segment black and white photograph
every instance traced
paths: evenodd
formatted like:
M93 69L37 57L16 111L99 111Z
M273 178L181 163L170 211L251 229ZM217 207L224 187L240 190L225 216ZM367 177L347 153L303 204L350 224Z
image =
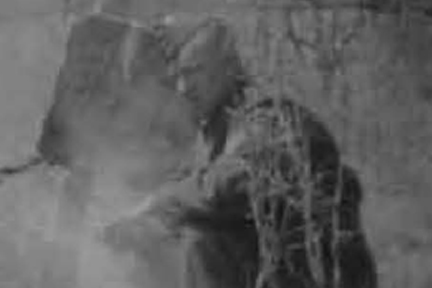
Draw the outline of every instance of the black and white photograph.
M0 0L0 288L432 288L432 0Z

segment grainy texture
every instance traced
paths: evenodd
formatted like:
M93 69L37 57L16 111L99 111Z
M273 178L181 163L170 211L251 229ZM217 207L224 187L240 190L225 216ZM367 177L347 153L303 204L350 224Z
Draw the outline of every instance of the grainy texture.
M409 17L409 26L403 29L396 17L385 15L374 15L345 53L349 63L347 76L353 89L348 101L339 96L325 97L318 92L319 79L313 68L291 63L298 84L306 89L307 93L289 93L290 97L305 105L323 119L340 144L342 155L358 171L364 187L364 200L361 210L366 233L376 255L382 287L404 287L427 288L431 286L432 242L430 203L431 171L430 150L432 139L430 104L430 21L420 17ZM65 37L60 16L51 12L57 11L59 1L9 1L0 2L2 19L0 27L0 81L1 85L0 102L0 157L2 165L19 162L33 152L43 118L50 105L55 76L64 54ZM38 170L4 182L0 193L0 219L2 223L0 237L1 287L44 287L37 284L44 269L41 264L49 256L52 221L55 214L56 195L60 189L58 177L51 178ZM243 54L248 60L255 57L256 44L250 40L255 26L255 18L250 9L225 9L225 14L237 28ZM116 189L126 189L113 180L100 182L96 188L113 195L108 215L116 214L120 206L129 208L130 202L114 197ZM88 245L96 250L88 256L99 263L107 262L102 248ZM206 14L215 11L205 6L205 1L200 1L199 5L190 5ZM183 20L193 18L197 13L187 14L188 8L180 11L177 16ZM158 1L143 13L156 10L162 2ZM299 17L306 20L311 15L299 13ZM33 11L44 11L44 17ZM138 19L139 9L133 9ZM347 10L344 15L350 14L354 10ZM111 179L110 173L106 173L106 179ZM300 29L305 34L307 26ZM122 263L127 266L127 258Z

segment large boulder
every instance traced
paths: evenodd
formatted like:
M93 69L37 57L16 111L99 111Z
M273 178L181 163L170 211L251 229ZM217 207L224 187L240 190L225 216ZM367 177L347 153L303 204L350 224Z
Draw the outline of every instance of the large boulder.
M89 166L105 160L118 158L143 160L150 155L164 155L158 163L165 163L175 170L180 163L179 157L188 162L196 151L192 149L199 133L204 135L207 146L211 146L211 159L221 152L223 140L227 132L227 109L237 105L243 100L244 72L235 44L235 40L226 23L220 19L210 19L193 28L189 34L180 40L176 35L176 28L167 26L151 27L134 27L126 20L113 19L110 15L103 13L83 18L73 25L67 45L66 58L60 70L55 87L53 104L43 124L42 134L37 147L40 153L49 163L70 166L79 163ZM169 166L164 166L155 173L162 173Z
M154 31L147 29L134 28L126 23L117 22L95 15L75 24L69 37L65 61L60 70L54 91L54 101L44 122L42 134L38 146L39 152L48 162L65 166L73 165L79 162L84 165L99 165L98 159L102 161L109 159L127 159L139 166L139 161L146 162L147 157L160 156L158 163L146 179L166 172L180 163L181 158L188 159L197 133L197 126L191 106L186 99L177 96L173 88L166 79L167 60L160 40Z
M226 90L216 85L214 97L207 99L203 90L199 98L192 99L177 89L177 82L185 73L178 68L190 62L192 58L178 56L188 54L191 47L196 51L201 51L202 73L213 75L222 67L209 63L210 55L205 56L208 42L215 43L215 37L225 43L230 34L225 24L216 20L195 28L193 33L182 41L173 40L170 28L158 26L152 27L136 26L124 19L113 17L104 12L77 19L70 31L65 60L60 69L55 88L53 102L43 124L42 133L38 143L38 152L49 164L63 166L69 170L64 189L59 197L59 210L56 227L56 241L60 248L55 252L51 263L53 275L46 282L45 287L54 287L67 280L70 286L93 287L86 280L99 285L91 273L82 268L76 271L82 260L89 253L86 241L108 259L114 259L103 252L103 246L94 239L95 230L86 233L87 227L94 219L103 218L104 224L121 217L145 198L160 194L176 178L182 178L199 169L202 162L206 162L209 157L207 150L220 152L227 132L226 127L220 131L219 124L227 126L227 120L223 117L225 106L232 106L228 98L230 92L236 92L231 84L239 82L234 76L220 85L231 85ZM226 49L215 49L209 52L221 59L226 55L238 57L233 45ZM169 252L161 252L163 264L170 259ZM94 272L100 276L107 271ZM151 227L143 229L151 234ZM202 122L213 124L202 127ZM237 66L240 61L233 61Z

